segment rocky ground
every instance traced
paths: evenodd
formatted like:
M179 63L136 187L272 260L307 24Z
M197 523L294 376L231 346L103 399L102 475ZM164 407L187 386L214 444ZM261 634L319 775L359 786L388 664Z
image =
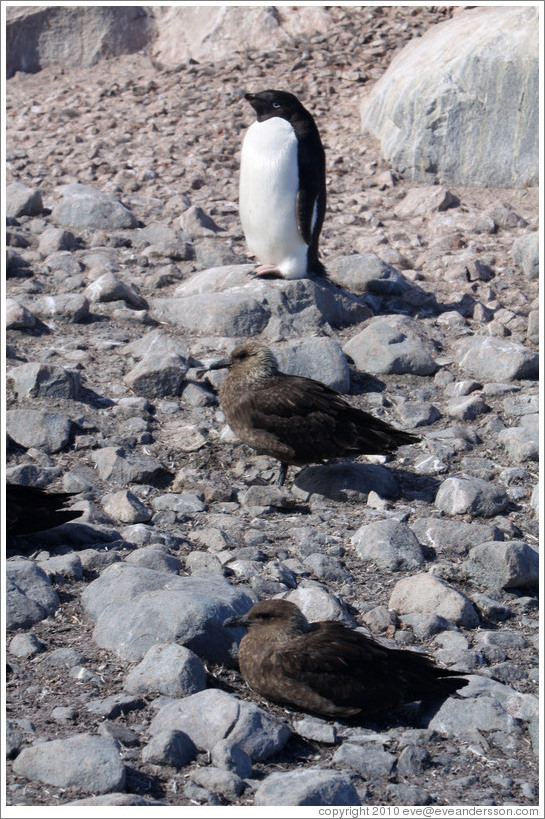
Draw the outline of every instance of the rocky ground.
M274 53L235 54L229 61L167 69L144 56L132 56L81 69L15 75L7 84L7 173L8 191L7 341L8 479L75 492L84 517L51 533L11 543L8 552L7 800L10 805L59 805L90 798L94 804L236 805L327 804L537 805L538 801L537 429L538 191L432 188L401 179L381 162L378 145L362 135L357 102L404 44L450 13L443 8L331 8L332 31ZM289 596L313 619L338 617L392 643L426 650L439 661L470 675L471 684L434 713L410 707L363 726L334 723L266 703L245 687L231 661L233 637L219 627L224 618L276 593ZM230 438L215 395L225 370L214 365L245 335L258 335L277 349L283 362L350 392L352 402L422 436L422 444L404 449L386 465L367 461L290 471L285 492L270 485L276 466ZM329 202L321 247L331 283L254 281L249 274L237 209L237 172L241 137L253 118L242 93L267 87L290 88L315 114L327 153ZM61 185L91 184L100 197Z

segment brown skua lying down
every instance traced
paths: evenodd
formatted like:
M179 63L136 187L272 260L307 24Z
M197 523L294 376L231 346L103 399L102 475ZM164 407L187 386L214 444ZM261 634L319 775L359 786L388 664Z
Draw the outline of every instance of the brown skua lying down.
M469 683L455 672L439 667L425 654L405 649L392 649L357 631L334 621L309 623L297 606L287 600L271 599L256 603L245 616L228 618L223 624L227 627L243 627L248 629L239 646L239 666L241 674L250 687L269 700L294 706L299 709L333 718L362 718L414 701L444 699Z

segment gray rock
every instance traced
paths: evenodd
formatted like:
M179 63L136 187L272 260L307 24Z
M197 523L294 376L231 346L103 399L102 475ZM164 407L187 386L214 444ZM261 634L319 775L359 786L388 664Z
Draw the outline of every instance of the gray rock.
M464 595L445 581L431 574L422 573L403 578L396 583L389 600L388 606L399 614L423 613L436 614L456 624L469 628L479 625L479 617L471 601Z
M296 770L285 773L275 773L268 775L257 790L254 799L254 806L307 806L314 805L357 806L362 804L354 787L346 773L337 772L322 768Z
M73 233L60 228L47 227L40 236L38 246L39 252L45 257L50 256L51 254L63 251L69 251L73 249L77 246L77 240Z
M518 379L532 379L538 377L539 365L539 355L518 342L509 339L492 336L475 335L464 338L457 343L455 351L456 361L461 368L475 377L484 381L509 382Z
M312 622L323 620L338 620L352 627L357 625L355 621L345 610L339 599L335 596L323 585L314 581L307 581L303 580L295 590L291 591L286 595L286 599L298 606L308 620Z
M115 273L108 271L93 281L85 290L85 295L91 303L109 302L122 300L135 309L146 309L148 305L144 298L140 296L134 286L128 284L118 277Z
M63 198L61 202L53 208L52 219L62 226L78 228L94 228L100 230L112 230L132 228L137 227L137 220L129 210L111 195L103 192L89 185L75 183L62 186L61 191Z
M503 731L507 733L520 733L519 721L505 711L499 701L491 696L483 695L470 698L466 696L462 698L451 697L446 700L427 723L427 727L435 730L443 735L454 737L462 735L467 732L476 730L484 732L495 731Z
M86 662L85 655L71 647L64 647L50 651L42 658L41 662L44 666L54 668L66 667L67 668L82 664Z
M428 216L434 213L443 212L452 207L458 207L461 201L450 191L444 187L427 185L409 189L404 197L395 207L394 211L396 216L402 220L415 215L424 216Z
M397 406L397 412L399 417L399 421L403 428L413 428L430 425L441 418L441 413L435 405L428 401L405 401Z
M313 553L304 558L304 566L311 570L314 575L318 580L327 581L349 582L352 578L349 572L344 568L339 560L329 555L325 555L321 553Z
M292 725L293 730L300 736L311 741L327 744L336 744L337 740L337 734L335 726L326 720L310 716L306 716L299 720L295 720Z
M94 699L86 705L87 710L93 714L106 718L114 719L121 715L123 715L135 710L139 710L145 707L145 703L142 698L122 693L118 693L102 699Z
M404 748L399 757L397 764L397 769L398 775L406 777L413 777L423 771L430 766L431 762L429 754L425 748L411 743Z
M440 553L453 551L456 555L466 555L471 547L487 541L496 540L503 540L504 536L499 528L491 524L482 524L457 520L455 521L443 518L421 518L413 522L411 527L421 544L430 546Z
M268 336L275 341L280 337L300 337L322 329L326 321L332 326L341 326L368 318L370 314L369 308L356 298L325 282L321 283L309 279L291 280L266 280L247 277L253 267L249 265L234 265L220 268L211 268L195 275L178 287L174 299L155 299L153 303L158 318L177 324L194 333L238 337L258 334L267 328Z
M45 321L52 321L69 324L74 323L80 323L86 321L89 316L89 303L86 297L81 294L72 293L44 296L33 303L32 308L34 314Z
M470 550L468 558L463 565L468 576L472 581L485 588L489 589L531 587L537 587L539 583L539 553L522 541L511 541L499 542L493 541L480 544Z
M165 806L166 803L149 800L135 794L114 793L101 796L93 797L62 803L68 806Z
M140 742L139 735L131 729L123 725L106 719L98 727L97 731L99 735L111 737L120 744L127 748L139 746Z
M251 599L241 590L235 588L217 574L182 577L138 567L125 563L115 563L105 569L100 577L87 586L82 595L82 603L87 613L96 623L93 636L99 646L111 650L124 659L131 661L140 661L149 649L156 644L178 642L185 645L200 656L216 663L232 663L233 637L222 625L227 617L244 613L251 607Z
M11 16L6 26L7 48L7 78L11 77L16 71L35 73L48 66L92 66L102 59L139 51L147 45L154 33L154 27L148 15L139 7L121 7L118 14L113 7L96 7L66 8L66 14L60 7L26 7L18 10L16 14Z
M10 642L8 648L9 653L15 656L26 658L31 658L45 651L45 645L32 633L19 633L14 636Z
M525 426L506 427L498 433L498 442L507 452L512 462L517 463L523 463L527 461L539 461L539 429Z
M125 782L125 768L120 759L117 743L113 739L84 733L67 738L39 743L24 749L13 763L14 772L20 776L62 788L73 786L95 794L122 789Z
M150 456L127 453L122 449L113 447L106 447L93 452L91 456L102 479L114 483L125 485L132 483L151 483L165 474L166 470L158 460Z
M283 345L273 348L280 370L289 374L315 379L342 393L348 392L350 385L350 377L348 364L340 346L336 341L328 337L315 337L294 340Z
M76 720L78 713L75 708L68 706L58 706L53 708L50 715L51 719L60 724L68 724L72 723ZM98 733L104 735L99 729Z
M7 631L28 627L54 613L60 604L58 596L45 572L33 562L25 560L6 561L6 627Z
M350 542L354 546L359 557L365 562L372 562L381 569L391 571L404 571L419 568L424 562L424 558L420 544L416 536L406 524L393 520L385 519L361 526L351 538Z
M391 803L397 805L422 806L431 804L433 800L429 793L424 788L414 785L410 785L403 783L391 783L387 785L386 790Z
M252 761L250 757L240 746L228 739L224 739L215 744L211 751L211 762L216 767L234 772L238 776L243 779L249 779L252 775Z
M200 572L208 573L213 571L223 575L223 565L220 559L216 556L207 552L195 551L193 549L185 559L185 564L186 568L192 575Z
M482 479L470 477L451 477L442 482L435 499L435 506L445 514L454 515L469 514L473 516L493 517L505 510L509 502L507 494L503 488Z
M408 284L395 268L385 262L373 253L339 257L327 262L328 277L341 287L355 294L371 293L381 296L399 296L404 294L408 288Z
M204 212L202 208L198 206L192 205L180 216L180 226L184 232L192 238L208 237L217 233L220 229L209 215Z
M457 397L450 400L447 405L446 410L448 415L462 421L473 420L481 415L490 411L490 408L481 396L472 395L465 397Z
M38 397L67 398L75 398L78 392L79 378L77 372L70 372L58 365L50 365L37 362L30 362L14 368L8 372L8 376L12 381L18 397L28 396L33 398Z
M19 182L15 182L6 187L6 214L8 217L33 216L40 214L43 210L42 198L39 189L30 188Z
M6 719L5 726L5 752L7 760L17 756L24 741L24 737L22 732L14 721Z
M190 774L192 781L211 792L218 795L228 802L232 802L241 794L245 787L243 780L234 772L210 766L205 768L197 768L192 770Z
M5 417L6 429L7 434L18 444L27 449L34 447L49 454L60 451L69 443L72 426L72 422L69 416L65 414L50 412L43 410L29 410L20 408L16 410L8 410Z
M142 358L149 355L157 356L175 354L185 359L189 359L189 350L186 343L168 333L161 329L154 329L137 338L123 347L123 352L138 358Z
M361 112L363 127L381 140L382 155L397 170L422 182L493 187L520 187L537 184L538 174L537 110L538 80L538 48L535 9L508 7L472 9L428 30L422 37L409 43L392 61L387 71L363 102ZM521 117L534 131L529 137L520 134ZM518 92L521 88L525 94L522 108ZM487 99L486 112L477 101Z
M538 345L540 340L540 329L539 310L533 310L528 313L527 336L527 340L532 344Z
M206 673L202 662L198 656L188 649L175 643L152 646L147 652L142 661L125 677L124 688L127 692L135 694L162 694L166 696L176 698L191 695L206 688Z
M143 503L139 499L136 495L128 490L122 490L106 496L103 500L103 507L106 513L117 521L128 524L135 524L141 522L146 522L150 520L151 514Z
M242 701L223 691L216 689L209 689L177 701L169 703L161 708L150 724L150 733L154 736L167 728L185 731L199 749L210 751L222 740L227 738L238 745L254 761L264 760L281 750L290 736L290 731L287 726L252 703Z
M343 347L344 353L352 359L359 370L375 374L398 374L431 375L437 371L437 365L430 352L431 345L422 338L421 330L417 321L406 317L393 316L385 318L379 317L371 319L363 330L349 340Z
M175 353L157 353L149 352L123 379L135 394L144 396L150 399L167 396L176 396L180 394L185 375L188 369L188 361Z
M399 496L399 487L396 479L389 470L382 466L375 464L366 464L341 462L306 467L295 475L294 480L293 495L307 501L311 495L321 495L336 501L347 502L353 501L360 502L365 501L371 491L376 492L380 497L393 499Z
M157 571L178 574L181 567L180 561L175 557L166 553L163 549L149 546L139 548L130 554L125 558L125 562L137 566L148 568Z
M39 560L39 565L53 581L57 582L61 579L72 580L81 580L83 576L83 569L79 555L75 553L69 553L69 554L53 556L45 560Z
M34 314L16 300L12 298L8 298L5 302L5 317L7 330L23 330L35 328L36 323L36 318Z
M184 519L185 516L190 516L196 512L204 511L208 508L203 501L201 493L189 491L184 491L180 493L170 493L159 496L153 499L152 505L158 512L168 510L175 512L179 519Z
M338 767L354 769L365 778L373 780L377 778L390 776L396 763L396 756L387 752L380 746L373 743L362 745L346 742L334 754L333 761Z
M264 330L270 318L270 312L255 298L251 294L226 292L218 293L192 295L185 298L153 299L154 314L159 320L177 325L192 333L234 337L240 337L257 335Z
M143 748L142 755L143 762L158 765L168 765L177 768L184 767L194 760L198 752L194 743L187 734L179 730L165 727L165 729L154 734L147 745Z
M535 280L539 278L539 234L536 232L531 234L519 236L513 243L511 252L514 263L521 268L524 274L528 279Z

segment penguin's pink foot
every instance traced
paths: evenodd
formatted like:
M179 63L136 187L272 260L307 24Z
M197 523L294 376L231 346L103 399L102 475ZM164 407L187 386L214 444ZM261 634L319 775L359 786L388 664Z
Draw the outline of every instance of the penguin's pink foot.
M281 271L277 266L270 264L266 265L261 265L252 271L252 275L257 277L270 278L283 278L283 275Z

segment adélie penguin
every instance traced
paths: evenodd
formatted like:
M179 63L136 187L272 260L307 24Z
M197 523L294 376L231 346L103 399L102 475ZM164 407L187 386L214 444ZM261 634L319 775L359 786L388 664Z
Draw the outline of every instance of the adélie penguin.
M250 126L244 138L241 155L239 203L241 221L249 251L255 255L261 264L254 272L258 275L266 275L294 279L315 275L325 275L325 270L318 258L318 244L326 206L325 154L316 124L312 116L292 93L274 90L267 90L244 95L257 113L257 121Z

